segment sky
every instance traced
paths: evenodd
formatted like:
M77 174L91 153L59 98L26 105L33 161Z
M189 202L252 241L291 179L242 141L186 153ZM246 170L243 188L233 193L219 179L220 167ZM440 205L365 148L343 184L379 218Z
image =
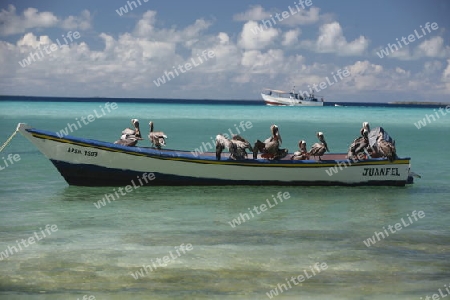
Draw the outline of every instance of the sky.
M344 0L340 1L322 0L238 0L223 1L89 0L66 1L52 0L29 1L25 0L0 1L0 95L83 97L166 98L190 99L259 100L261 91L266 88L290 91L295 86L296 91L314 94L332 102L374 102L415 101L450 102L450 1L444 0Z

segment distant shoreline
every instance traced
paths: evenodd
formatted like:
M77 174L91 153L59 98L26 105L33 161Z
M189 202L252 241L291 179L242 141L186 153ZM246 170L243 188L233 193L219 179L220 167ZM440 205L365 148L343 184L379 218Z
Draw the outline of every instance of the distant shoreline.
M52 96L48 97L38 96L16 96L0 95L0 102L4 101L43 102L108 102L131 103L146 103L169 104L205 104L228 105L244 105L265 106L265 102L259 99L251 100L229 100L207 99L185 99L163 98L122 98L100 97L58 97ZM356 106L385 107L409 107L428 108L445 107L450 105L450 103L436 102L424 102L402 101L397 101L393 102L382 103L378 102L324 102L324 106L328 107L337 105L340 107Z
M388 104L399 105L430 105L441 106L445 106L450 105L450 103L438 102L423 102L405 101L394 101L392 102L388 102Z

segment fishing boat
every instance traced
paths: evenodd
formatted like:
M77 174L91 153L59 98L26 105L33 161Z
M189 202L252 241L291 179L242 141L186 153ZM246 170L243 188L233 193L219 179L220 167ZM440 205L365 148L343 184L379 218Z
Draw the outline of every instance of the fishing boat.
M270 89L264 89L261 95L267 106L323 106L324 104L323 97L319 101L314 94L304 95L295 92L295 86L294 89L290 92L280 90Z
M354 162L347 159L345 154L325 154L321 159L299 160L290 160L291 154L279 160L269 160L258 155L257 159L250 158L241 160L233 160L224 156L221 160L217 160L215 152L196 153L178 150L163 150L147 147L129 147L107 142L70 136L60 136L54 132L37 129L19 122L17 130L33 144L50 160L69 185L84 186L112 186L147 185L288 185L321 186L342 185L346 186L369 185L402 186L413 181L410 171L410 158L398 158L391 162L385 158L373 158Z

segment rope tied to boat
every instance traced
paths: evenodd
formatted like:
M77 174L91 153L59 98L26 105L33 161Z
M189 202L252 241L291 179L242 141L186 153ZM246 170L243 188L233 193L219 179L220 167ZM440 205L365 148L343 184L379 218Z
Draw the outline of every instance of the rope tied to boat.
M0 148L0 153L2 152L5 147L9 144L14 137L19 131L19 128L17 128L12 134Z

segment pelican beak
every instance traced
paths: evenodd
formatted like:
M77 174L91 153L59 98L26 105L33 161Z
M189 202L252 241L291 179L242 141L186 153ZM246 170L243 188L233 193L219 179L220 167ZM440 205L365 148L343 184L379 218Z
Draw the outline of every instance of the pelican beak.
M280 134L278 130L277 135L278 139L281 145L282 142L282 139Z

